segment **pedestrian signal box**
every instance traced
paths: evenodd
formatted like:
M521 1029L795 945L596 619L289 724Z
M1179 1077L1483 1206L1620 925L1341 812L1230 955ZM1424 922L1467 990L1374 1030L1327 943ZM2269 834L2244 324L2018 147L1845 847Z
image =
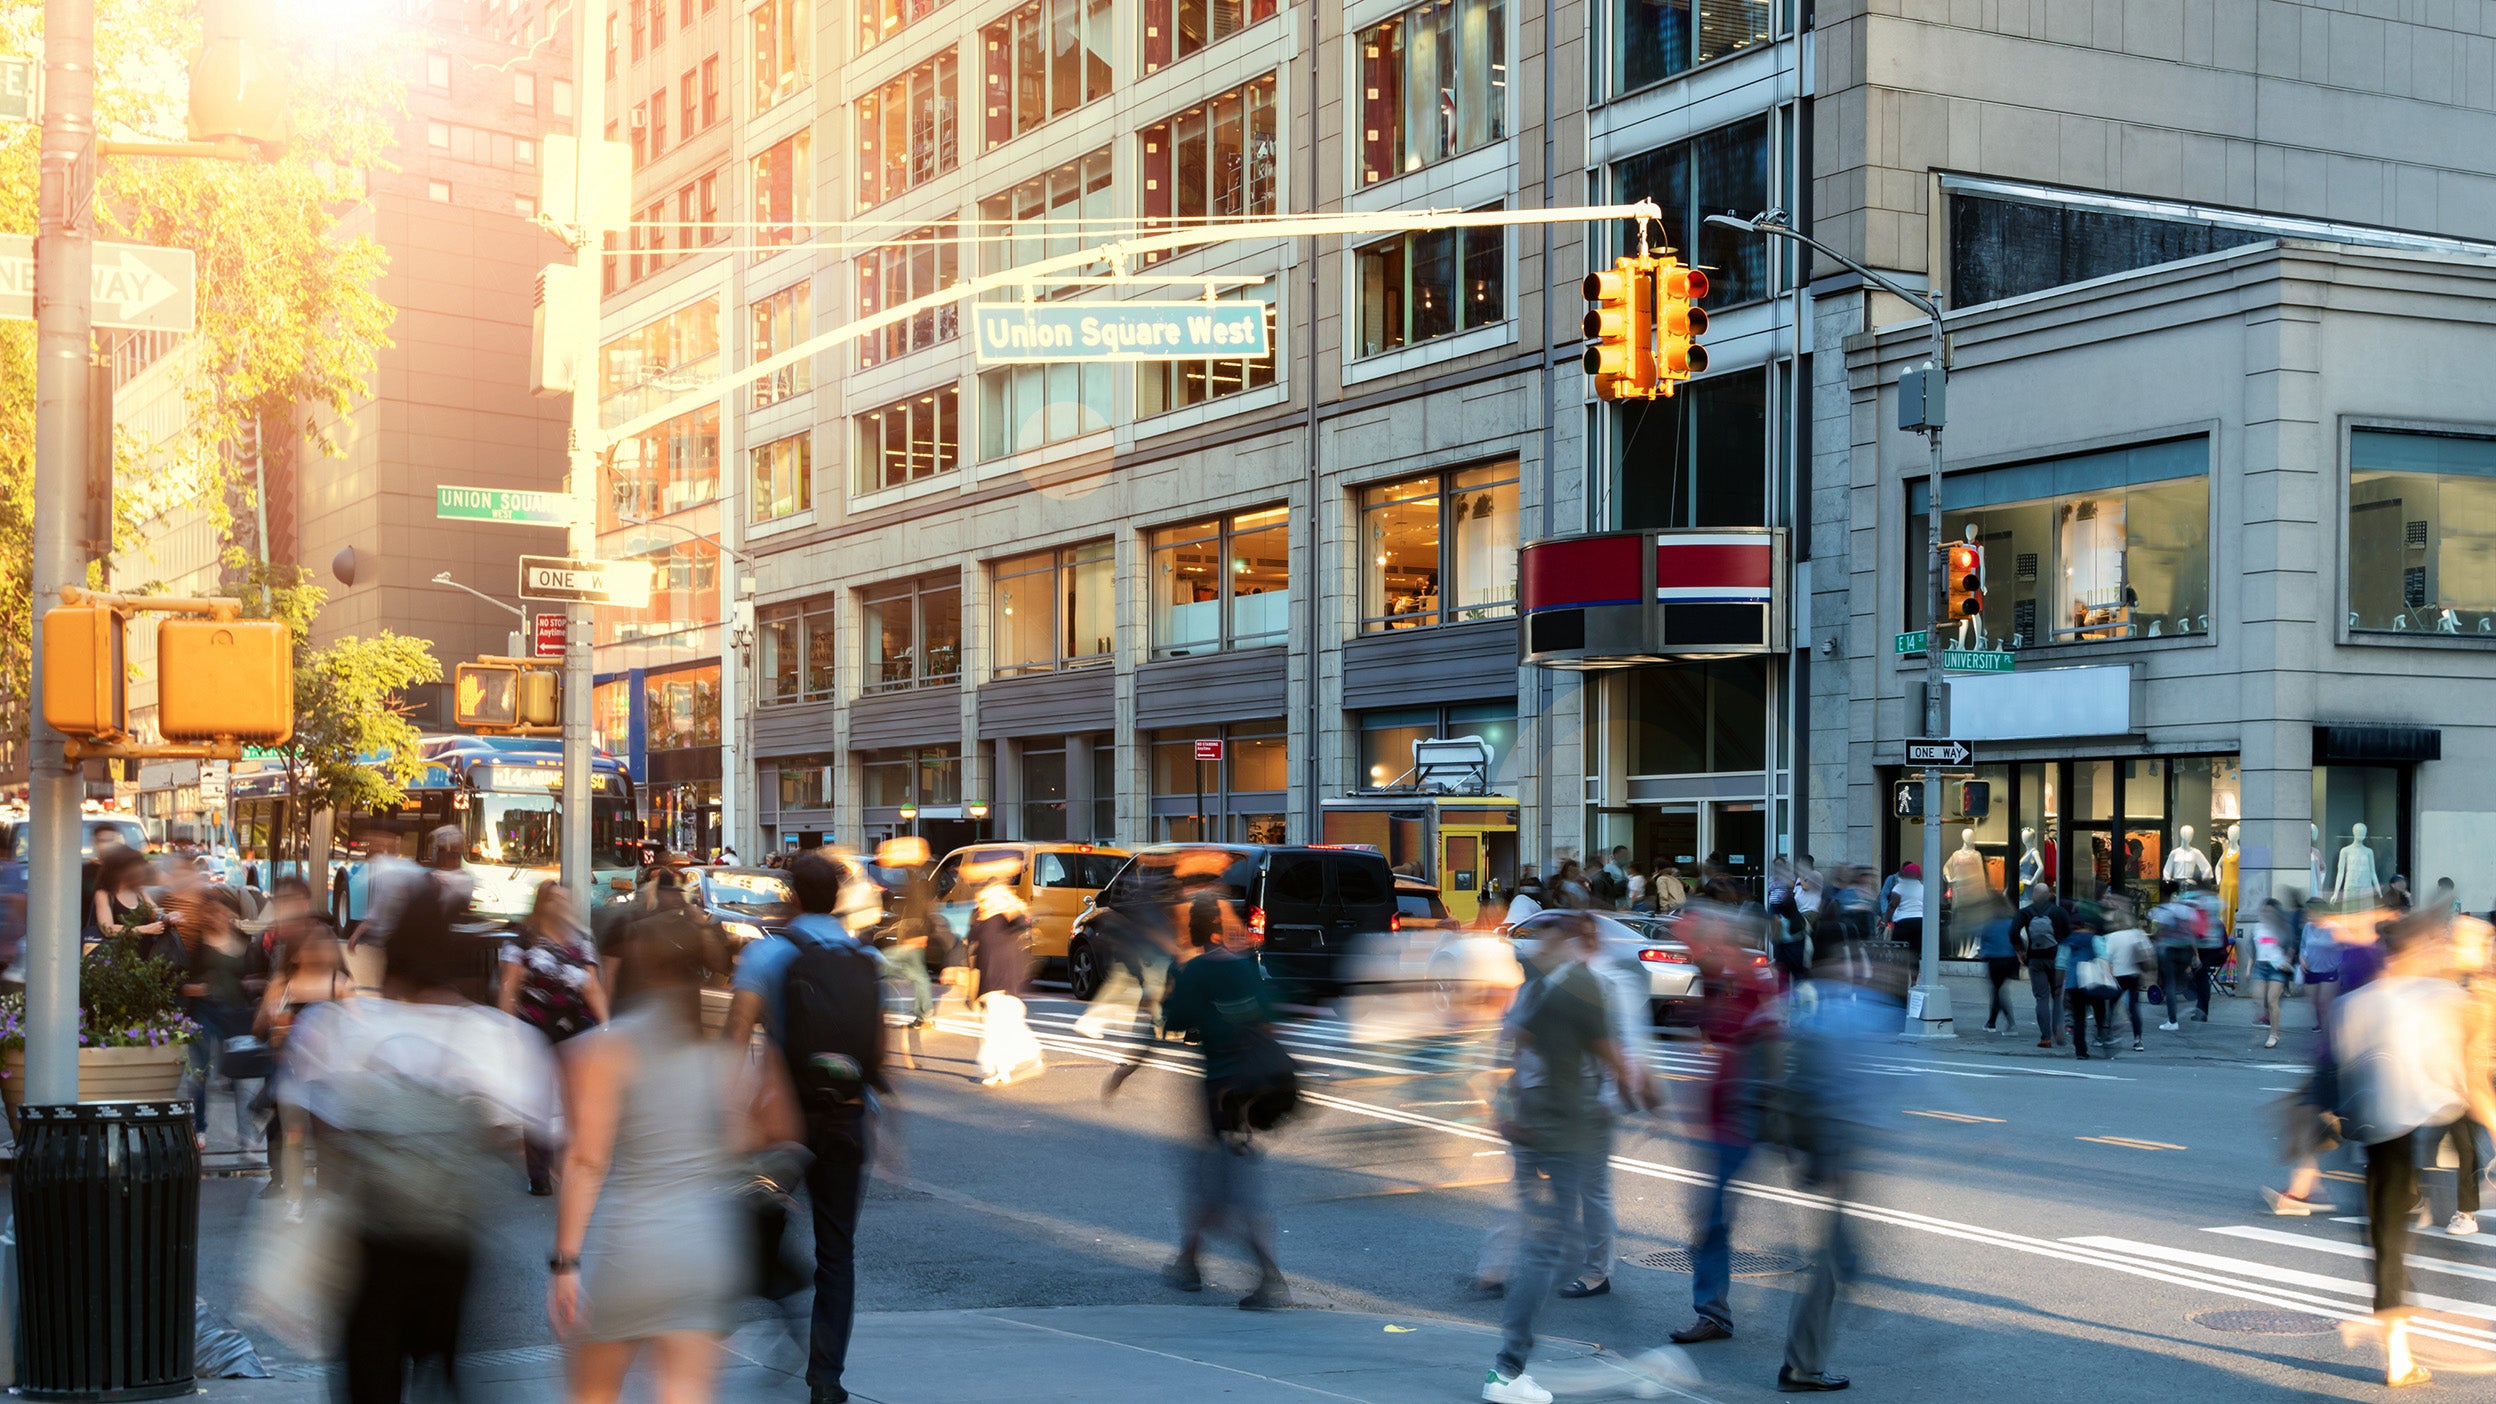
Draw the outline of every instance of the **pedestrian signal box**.
M1990 809L1990 783L1981 781L1963 782L1960 787L1960 815L1970 818L1982 818L1988 816Z
M168 742L187 743L233 740L258 745L279 745L291 738L294 714L293 638L283 621L177 617L158 624L159 730Z
M1893 800L1893 818L1921 818L1924 814L1924 787L1922 781L1899 781L1895 788Z
M484 732L534 733L560 728L562 683L552 661L490 658L457 665L454 671L454 722L458 726Z
M42 707L46 723L65 735L95 739L117 738L125 731L123 637L120 614L103 605L60 606L44 613L42 633L43 663Z

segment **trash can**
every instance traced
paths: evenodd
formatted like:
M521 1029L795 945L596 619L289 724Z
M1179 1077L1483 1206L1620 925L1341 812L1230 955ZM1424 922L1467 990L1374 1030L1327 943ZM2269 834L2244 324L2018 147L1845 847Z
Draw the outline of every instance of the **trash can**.
M155 1399L189 1394L193 1387L200 1167L189 1104L128 1102L24 1107L21 1114L13 1189L19 1269L18 1386L27 1399L106 1401Z

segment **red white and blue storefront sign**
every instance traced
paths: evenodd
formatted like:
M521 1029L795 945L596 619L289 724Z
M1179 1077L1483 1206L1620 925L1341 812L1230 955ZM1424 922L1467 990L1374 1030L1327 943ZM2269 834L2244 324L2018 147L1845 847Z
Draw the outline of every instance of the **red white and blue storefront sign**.
M1532 542L1522 548L1520 564L1520 658L1527 663L1566 668L1598 668L1672 659L1784 651L1786 640L1786 533L1780 528L1752 528L1598 533Z

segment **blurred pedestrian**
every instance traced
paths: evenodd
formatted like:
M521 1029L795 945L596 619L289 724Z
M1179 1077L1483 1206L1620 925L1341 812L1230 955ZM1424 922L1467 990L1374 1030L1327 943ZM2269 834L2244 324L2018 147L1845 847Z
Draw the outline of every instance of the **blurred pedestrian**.
M2329 1010L2338 989L2340 958L2340 945L2332 928L2325 919L2329 910L2321 897L2312 897L2305 903L2297 959L2298 972L2312 999L2316 1032L2326 1029Z
M1024 1067L1045 1066L1023 1012L1031 971L1031 923L1028 910L1013 886L1020 864L1010 859L975 872L965 863L965 879L978 883L967 945L978 992L972 1006L981 1017L981 1042L977 1057L983 1085L1004 1086Z
M2167 1017L2158 1027L2167 1033L2181 1030L2184 1008L2200 972L2193 928L2194 914L2181 903L2161 903L2151 910L2151 928L2159 964L2161 993Z
M1985 964L1990 988L1985 1029L1988 1033L2007 1034L2016 1030L2016 1012L2006 987L2019 974L2020 966L2011 907L1998 895L1989 890L1970 899L1969 916L1978 933L1978 956Z
M27 866L16 853L14 826L0 827L0 989L21 984L29 882Z
M2071 1041L2077 1059L2089 1059L2088 1026L2092 1014L2097 1022L2100 1053L2112 1056L2113 1034L2109 1024L2109 1008L2116 990L2112 966L2094 917L2086 912L2071 922L2057 961L2063 973L2069 1012Z
M2260 992L2261 1010L2259 1021L2266 1028L2265 1049L2278 1047L2278 1022L2282 1009L2282 1001L2296 965L2296 929L2284 906L2277 899L2266 899L2261 906L2254 934L2253 972Z
M2382 974L2340 999L2332 1017L2331 1040L2339 1065L2340 1112L2349 1135L2366 1149L2367 1231L2374 1255L2374 1309L2385 1330L2387 1386L2424 1383L2429 1373L2412 1359L2408 1344L2408 1231L2419 1200L2416 1155L2417 1131L2442 1128L2465 1116L2496 1125L2496 1095L2482 1069L2475 1076L2471 1064L2469 1000L2455 984L2436 973L2441 958L2434 922L2419 915L2384 921L2377 930L2385 951Z
M2039 881L2028 888L2026 902L2014 915L2015 938L2027 963L2039 1035L2038 1048L2058 1047L2061 1041L2063 993L2062 972L2056 960L2069 931L2069 918L2047 885Z
M1599 932L1591 919L1576 913L1529 927L1539 937L1524 955L1528 978L1516 997L1523 1010L1515 1019L1520 1059L1531 1054L1532 1076L1512 1079L1502 1101L1500 1127L1520 1168L1513 1181L1520 1194L1521 1238L1516 1269L1505 1293L1502 1345L1485 1379L1481 1397L1490 1404L1548 1404L1553 1396L1526 1373L1536 1315L1573 1250L1583 1253L1581 1230L1596 1169L1609 1158L1612 1117L1603 1095L1607 1073L1643 1109L1656 1105L1652 1085L1644 1069L1632 1064L1615 1037L1602 980L1589 964L1601 956Z
M316 1131L323 1194L336 1203L354 1241L353 1274L342 1320L340 1393L347 1404L394 1404L407 1392L410 1368L433 1363L455 1394L461 1328L481 1226L495 1221L493 1185L511 1132L535 1132L549 1120L551 1076L544 1047L514 1019L467 1001L458 991L468 974L466 950L454 938L438 901L413 904L391 936L382 998L321 1002L299 1016L288 1039L290 1068L280 1096L309 1117Z
M254 1016L268 980L268 966L257 944L237 930L242 905L231 889L204 888L194 903L193 930L186 932L186 975L181 989L199 1033L191 1042L192 1064L199 1083L194 1097L195 1127L201 1146L206 1146L207 1102L212 1076L224 1076L233 1096L238 1149L251 1149L252 1128L240 1082L267 1076L266 1049L253 1034Z
M1856 1278L1858 1265L1849 1214L1841 1206L1849 1199L1853 1177L1885 1119L1878 1109L1890 1104L1890 1089L1877 1088L1866 1068L1895 1037L1904 1014L1895 985L1903 966L1847 966L1832 969L1824 963L1814 976L1817 987L1841 989L1845 997L1822 996L1792 1030L1784 1080L1795 1119L1804 1129L1802 1184L1838 1203L1819 1217L1824 1236L1812 1260L1811 1274L1789 1313L1789 1341L1775 1381L1780 1392L1826 1392L1846 1389L1851 1381L1827 1371L1839 1294Z
M1573 858L1564 858L1558 864L1549 887L1549 895L1545 905L1556 908L1572 910L1584 910L1594 905L1592 889L1578 861Z
M2187 914L2186 926L2193 938L2195 965L2192 974L2196 1021L2207 1023L2217 973L2226 963L2233 937L2226 929L2214 882L2204 880L2187 884L2176 896L2176 902Z
M346 972L344 946L331 922L312 909L309 885L292 876L280 879L272 895L272 918L266 930L270 974L253 1020L253 1033L267 1046L270 1072L254 1102L254 1112L269 1117L265 1131L271 1176L262 1198L289 1198L289 1218L300 1219L305 1189L303 1148L305 1140L303 1117L282 1105L282 1085L289 1073L287 1046L293 1025L307 1009L354 996L358 992Z
M2116 985L2129 1018L2133 1051L2144 1051L2142 1001L2149 983L2156 978L2157 961L2154 943L2134 918L2134 910L2130 901L2118 898L2109 901L2107 923L2110 928L2104 938L2104 954L2114 973Z
M657 1397L672 1404L699 1404L712 1396L722 1340L749 1285L742 1224L729 1192L736 1155L754 1147L803 1135L786 1095L758 1095L743 1073L743 1050L702 1038L699 998L706 964L698 934L682 927L656 934L634 953L643 994L631 1011L565 1048L572 1132L558 1199L547 1308L555 1332L571 1346L571 1398L574 1404L611 1404L644 1345L653 1351Z
M1719 881L1691 903L1677 929L1704 982L1699 1027L1711 1064L1699 1134L1707 1155L1708 1186L1693 1217L1701 1229L1693 1255L1693 1303L1697 1319L1670 1335L1673 1343L1684 1345L1729 1338L1734 1334L1730 1303L1732 1204L1727 1187L1751 1154L1759 1135L1759 1099L1772 1074L1767 1062L1782 1031L1770 983L1762 979L1740 915L1738 889ZM1825 945L1828 958L1843 960L1836 945Z
M167 959L179 950L179 940L171 934L170 924L147 891L155 877L146 856L129 847L115 846L100 852L99 873L93 899L93 923L99 939L120 942L133 954Z
M760 1022L785 1061L812 1158L805 1175L812 1212L816 1260L814 1304L807 1375L811 1404L841 1404L849 1398L842 1383L854 1315L856 1230L879 1116L888 1108L893 1090L885 1072L885 1026L880 1005L884 963L860 938L880 915L880 904L845 899L843 869L829 858L813 851L799 854L789 865L789 880L799 913L785 928L747 946L739 960L726 1028L729 1047L742 1047Z
M1203 1136L1187 1159L1185 1216L1178 1254L1164 1269L1164 1277L1182 1292L1203 1290L1200 1256L1205 1237L1227 1226L1252 1254L1260 1273L1258 1285L1237 1304L1244 1310L1278 1309L1290 1305L1289 1290L1275 1253L1274 1226L1255 1126L1244 1114L1250 1100L1292 1078L1289 1060L1269 1031L1276 1014L1270 987L1252 954L1252 932L1226 899L1207 889L1190 901L1190 942L1208 947L1181 965L1164 1006L1164 1024L1170 1032L1193 1034L1203 1050Z
M1883 914L1889 930L1888 940L1919 949L1926 908L1926 891L1920 864L1908 861L1900 867L1888 889Z
M497 1002L499 1009L520 1019L556 1049L610 1017L609 1002L596 951L573 916L568 890L555 880L540 882L530 911L513 940L503 944ZM543 1197L552 1193L555 1147L548 1136L536 1136L524 1141L524 1162L530 1195Z

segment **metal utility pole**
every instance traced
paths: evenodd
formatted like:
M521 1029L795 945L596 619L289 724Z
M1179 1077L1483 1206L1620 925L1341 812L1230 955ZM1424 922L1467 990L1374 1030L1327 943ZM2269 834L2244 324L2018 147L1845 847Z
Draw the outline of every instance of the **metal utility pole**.
M40 634L44 612L60 603L60 589L85 583L76 526L83 518L90 436L88 413L92 256L91 199L97 159L93 121L94 44L91 0L45 0L44 82L35 267L36 411L31 607L36 631L30 692L30 821L24 849L28 867L26 1103L33 1105L73 1104L78 1099L77 1000L82 771L66 754L66 738L43 719L44 655Z
M583 603L567 604L562 696L563 805L561 809L560 878L584 914L598 900L593 888L591 735L592 731L594 607ZM561 333L575 339L575 377L571 401L568 483L575 511L568 537L568 553L574 561L595 559L597 499L606 459L600 452L599 401L603 380L598 362L598 293L602 242L594 232L573 247L579 296L565 304L578 318ZM596 163L586 158L591 144L602 139L606 90L598 36L582 7L575 6L573 19L574 137L583 158L574 161L575 210L588 210Z
M1705 223L1802 244L1924 312L1929 320L1930 360L1920 371L1925 409L1916 428L1927 436L1929 453L1927 484L1927 569L1928 621L1925 643L1924 738L1937 740L1945 738L1943 628L1947 602L1942 501L1944 407L1946 403L1946 343L1943 311L1935 298L1908 288L1791 227L1783 210L1768 210L1748 220L1728 215L1710 215ZM1924 842L1921 862L1926 898L1916 987L1912 990L1905 1032L1913 1036L1953 1038L1948 990L1940 982L1938 968L1942 910L1941 765L1929 764L1923 768Z

